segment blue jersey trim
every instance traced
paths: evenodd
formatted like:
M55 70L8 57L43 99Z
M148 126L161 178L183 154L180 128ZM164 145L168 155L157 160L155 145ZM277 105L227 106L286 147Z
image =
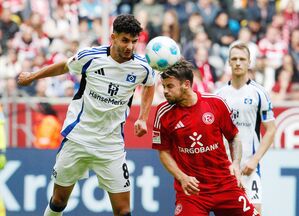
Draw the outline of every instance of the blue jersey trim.
M136 54L134 54L134 57L139 60L145 63L148 63L146 59Z
M80 118L83 112L84 102L82 104L81 110L78 115L76 120L65 128L61 133L61 134L63 137L67 137L67 136L80 121Z
M96 52L87 53L83 55L79 58L77 59L79 60L83 58L84 57L92 55L105 54L107 54L106 50L105 52L98 52L94 51Z
M142 83L143 84L145 84L147 81L149 74L149 70L146 66L142 65L141 66L145 68L147 72L147 74L145 78Z
M61 143L57 153L59 153L63 147L66 141L68 141L68 140L65 136Z
M103 52L107 53L107 48L105 47L101 48L97 48L87 49L79 52L77 56L78 56L78 57L80 60L82 56L87 53L92 53Z

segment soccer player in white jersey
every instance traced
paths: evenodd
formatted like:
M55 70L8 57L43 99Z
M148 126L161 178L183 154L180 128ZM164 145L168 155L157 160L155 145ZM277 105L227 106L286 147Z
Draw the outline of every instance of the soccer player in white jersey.
M217 94L223 97L232 110L232 114L231 118L239 129L242 145L242 154L241 167L242 175L241 179L248 196L259 212L261 212L262 189L260 177L261 175L259 162L270 146L273 141L276 128L275 127L275 121L272 109L272 104L268 94L262 86L250 79L248 73L250 62L250 53L248 48L245 44L238 42L231 45L229 56L229 64L232 70L232 78L227 85L218 90ZM260 130L261 122L265 129L265 133L261 141Z
M36 73L22 72L17 80L20 85L29 85L33 80L63 74L69 71L76 74L82 74L80 87L69 106L63 128L61 133L64 138L53 169L53 176L55 183L52 197L43 216L60 216L67 205L68 199L77 180L87 176L89 168L97 174L100 187L108 192L115 216L130 216L130 189L129 174L125 159L126 153L124 149L124 137L123 130L125 121L128 115L134 91L137 85L143 85L143 90L139 117L134 126L135 134L142 137L147 131L146 122L149 114L154 92L154 80L155 74L153 70L147 63L145 59L133 53L136 44L141 30L140 23L131 15L118 15L113 24L113 32L111 36L111 46L103 46L92 48L86 48L81 50L66 62L57 63L42 69Z

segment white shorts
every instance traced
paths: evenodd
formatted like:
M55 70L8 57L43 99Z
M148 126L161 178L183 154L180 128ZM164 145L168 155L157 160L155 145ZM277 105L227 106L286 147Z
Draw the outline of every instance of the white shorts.
M253 204L261 204L262 200L262 190L261 179L259 175L255 172L248 176L242 175L241 180L242 183L245 188L247 196Z
M95 149L90 148L76 143L70 140L66 140L64 143L62 148L57 155L55 164L53 170L52 177L55 183L61 186L70 186L76 183L80 179L87 178L89 175L89 170L93 170L96 174L99 182L99 187L111 193L118 193L130 191L129 171L126 162L126 152L122 151L123 152L110 153L108 157L104 158L99 156L99 155L103 156L103 152L99 152Z

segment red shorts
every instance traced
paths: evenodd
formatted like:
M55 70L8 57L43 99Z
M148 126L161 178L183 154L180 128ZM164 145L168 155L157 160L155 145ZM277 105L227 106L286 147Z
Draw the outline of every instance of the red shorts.
M177 193L176 197L176 201L175 216L208 216L210 211L214 212L215 216L261 216L255 209L252 203L248 199L244 191L239 188L234 188L236 189L224 191L216 193L208 193L188 196L181 193Z

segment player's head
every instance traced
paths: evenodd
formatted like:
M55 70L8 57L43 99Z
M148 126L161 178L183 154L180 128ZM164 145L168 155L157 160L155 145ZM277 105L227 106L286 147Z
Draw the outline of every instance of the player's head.
M123 61L127 61L131 59L135 46L138 40L139 35L142 30L142 28L139 22L133 15L129 14L123 14L121 15L120 15L114 20L113 25L113 32L111 36L112 42L112 51L114 56L112 57L116 58L116 60L121 62Z
M250 64L250 53L249 49L247 45L241 42L237 42L232 44L229 50L229 65L231 66L232 70L232 75L235 76L242 76L247 74Z
M192 92L193 74L193 69L194 69L193 65L189 62L183 59L182 59L170 67L169 67L161 74L162 84L164 89L164 93L165 97L169 103L173 104L175 103L179 103L183 100L185 99L185 94L189 92L191 90Z

